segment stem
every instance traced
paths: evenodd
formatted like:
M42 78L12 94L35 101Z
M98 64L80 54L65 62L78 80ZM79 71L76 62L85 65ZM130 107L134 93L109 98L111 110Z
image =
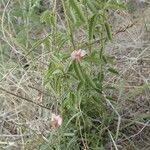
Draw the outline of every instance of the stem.
M74 51L76 49L74 40L73 35L73 34L72 30L71 25L68 18L67 11L66 9L64 0L61 0L62 2L63 7L64 11L65 19L67 23L68 28L67 31L70 38L70 40L72 44Z
M19 95L13 93L1 87L0 86L0 90L5 92L6 93L14 96L26 101L41 107L42 108L46 109L51 111L51 109L43 105L39 104L35 102L30 99L28 99Z

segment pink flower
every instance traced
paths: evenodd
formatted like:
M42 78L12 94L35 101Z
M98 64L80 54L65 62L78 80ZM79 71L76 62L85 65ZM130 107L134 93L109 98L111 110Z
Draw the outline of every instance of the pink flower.
M73 51L71 54L71 58L74 60L78 60L79 62L81 58L87 54L85 50L80 49L76 51Z
M62 123L62 117L59 115L57 115L53 113L51 113L51 120L53 124L53 126L56 130Z

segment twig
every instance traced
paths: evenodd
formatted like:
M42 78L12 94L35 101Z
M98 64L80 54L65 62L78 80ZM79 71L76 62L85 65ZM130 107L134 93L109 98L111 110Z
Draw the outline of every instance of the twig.
M1 87L0 86L0 90L5 92L6 93L7 93L14 96L26 101L36 105L40 107L51 111L51 109L43 105L39 104L35 102L30 99L28 99L26 98L13 93Z
M134 26L137 22L137 21L133 22L132 24L128 24L126 27L122 28L118 29L120 30L115 31L115 33L113 33L113 36L126 31L128 29Z
M109 106L111 106L111 107L114 111L118 117L118 121L117 125L116 134L115 140L117 141L119 133L120 126L121 122L121 117L119 113L118 112L107 98L105 94L103 93L106 101Z
M133 138L140 134L147 126L148 124L149 126L150 121L150 119L148 122L147 120L147 124L146 122L143 127L135 134L128 137L120 141L130 140L128 139Z
M112 141L115 148L115 150L118 150L117 146L113 138L113 136L112 136L110 131L108 129L108 132Z
M112 32L112 36L114 36L120 33L124 32L128 29L134 26L137 22L136 20L135 22L134 22L131 24L130 24L123 28L121 28L113 33ZM101 38L103 39L96 39L91 43L90 44L86 43L84 44L86 45L82 45L81 48L83 47L86 48L100 42L102 40L106 40L106 38Z

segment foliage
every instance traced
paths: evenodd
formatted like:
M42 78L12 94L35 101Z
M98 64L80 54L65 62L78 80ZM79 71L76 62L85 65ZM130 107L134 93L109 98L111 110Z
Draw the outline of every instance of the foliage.
M113 67L109 60L109 58L105 53L105 46L108 42L112 40L111 26L108 19L108 12L112 9L124 9L124 5L120 2L114 0L112 1L94 1L85 0L81 1L73 0L62 0L62 4L64 13L65 21L65 30L60 32L66 39L61 46L58 45L57 36L59 29L57 26L58 22L57 13L55 9L51 11L46 11L42 14L41 18L51 29L51 43L53 43L53 47L50 48L52 53L49 62L49 67L46 74L45 79L45 85L54 91L55 103L55 112L61 112L63 119L63 123L59 130L58 129L59 148L55 145L58 149L100 149L104 146L107 141L109 135L107 134L108 132L109 125L114 122L114 114L110 114L107 110L107 101L109 101L105 93L109 90L103 86L106 79L105 75L108 71L115 75L120 74ZM87 55L79 60L72 60L70 56L72 51L80 49L81 47L87 51ZM76 31L80 29L84 30L85 36L85 41L76 40ZM93 43L97 38L100 42L96 48L94 48ZM64 52L62 48L65 44L69 46L67 52ZM109 84L104 86L109 87ZM58 46L61 49L57 49Z
M135 97L149 89L149 84L144 84L129 90L125 83L127 78L123 76L138 60L147 50L143 41L143 50L133 61L128 57L133 55L133 50L129 55L125 56L123 51L129 51L126 47L134 45L137 48L140 37L136 40L131 41L132 35L129 30L129 44L123 43L118 43L123 39L116 40L120 41L114 46L121 44L120 48L115 47L111 53L120 50L116 53L123 52L121 55L121 61L126 59L127 64L124 64L125 68L119 66L120 70L116 69L116 58L105 51L112 46L115 42L114 38L115 32L111 23L111 19L116 16L121 18L125 28L121 28L117 31L117 35L123 33L135 24L127 26L124 17L128 14L124 11L126 7L121 0L25 0L19 0L15 1L7 0L2 0L2 8L0 21L1 25L0 33L1 37L1 41L0 51L1 55L0 60L1 64L0 71L0 91L3 91L0 95L1 104L0 109L0 124L1 130L0 145L6 149L16 149L63 150L103 150L112 149L109 147L119 148L127 141L125 144L136 148L130 140L130 134L128 134L127 129L139 121L148 122L149 117L149 113L137 114L134 118L135 112L132 117L127 115L131 110L122 105L127 102L135 103ZM134 4L130 0L127 5L130 12L134 11ZM139 73L138 79L143 79L143 75ZM147 122L143 125L147 127ZM141 131L145 128L142 126ZM124 44L125 49L122 49ZM135 80L134 77L130 80ZM145 77L145 82L148 82ZM131 149L127 146L127 149ZM146 109L147 111L148 103Z

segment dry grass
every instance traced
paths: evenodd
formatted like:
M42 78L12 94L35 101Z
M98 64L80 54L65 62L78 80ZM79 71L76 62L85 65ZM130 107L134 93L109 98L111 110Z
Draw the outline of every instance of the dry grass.
M26 101L25 99L19 98L4 91L0 91L0 149L22 150L39 149L38 144L45 142L49 142L46 138L49 133L54 134L52 129L50 127L50 111L44 108L41 108L39 104L52 105L53 101L48 89L43 86L44 79L43 75L47 66L50 53L47 53L44 49L43 45L40 45L41 53L37 55L35 50L33 53L35 57L33 60L32 55L27 55L22 47L11 38L15 35L13 28L13 23L10 21L7 25L2 15L1 26L1 31L0 64L0 87L1 87L17 95L33 101L34 104ZM108 82L117 88L118 92L116 93L109 93L116 99L117 111L121 118L121 123L119 127L119 136L116 144L119 150L149 150L150 144L150 77L150 44L149 40L150 30L150 17L149 19L150 10L148 9L137 17L137 23L130 28L114 36L113 43L109 43L106 49L107 53L111 54L116 58L115 67L120 70L120 76L113 78L108 74ZM135 21L130 16L122 17L117 15L117 19L115 22L115 31ZM6 5L2 4L1 10L7 9ZM9 50L9 54L4 54L6 49ZM28 66L24 67L24 62L26 62ZM109 150L112 145L108 143ZM2 47L5 42L6 47Z
M110 78L108 82L113 83L111 84L119 89L117 95L113 93L113 95L117 100L118 111L121 117L121 121L120 130L124 135L124 137L120 137L118 141L121 149L129 149L129 150L133 149L137 150L140 149L145 150L149 150L150 144L149 145L150 139L150 81L150 45L149 40L150 30L149 26L150 22L149 13L150 13L150 8L139 14L139 18L133 19L129 16L122 17L118 18L119 20L119 24L116 28L124 26L124 28L128 27L132 22L137 21L132 27L121 32L116 35L114 41L108 45L107 52L112 54L116 59L116 66L120 71L120 76L116 78ZM149 27L146 30L145 27Z

